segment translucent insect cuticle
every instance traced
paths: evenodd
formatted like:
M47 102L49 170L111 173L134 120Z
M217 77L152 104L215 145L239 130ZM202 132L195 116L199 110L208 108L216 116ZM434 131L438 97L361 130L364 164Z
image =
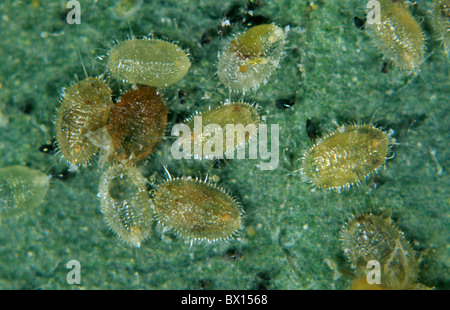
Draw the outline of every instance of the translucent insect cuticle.
M110 229L123 241L137 247L148 238L151 232L153 220L153 215L146 185L147 181L139 171L139 170L128 163L114 165L104 172L101 178L98 196L100 199L100 207L105 221Z
M15 165L10 167L0 168L0 219L19 215L39 205L45 197L49 187L50 177L38 170L22 166Z
M359 214L350 218L340 231L340 239L344 253L356 273L357 279L353 284L353 289L411 289L424 288L421 284L417 283L418 269L420 258L406 239L403 232L399 230L389 217L370 213L366 214ZM373 285L367 284L367 263L370 261L376 261L380 264L381 270L380 285Z
M284 54L283 53L286 36L285 32L277 26L272 24L265 24L253 27L240 35L235 39L231 41L229 45L220 56L218 63L218 73L220 81L231 90L242 91L259 88L259 86L267 83L271 74L278 66Z

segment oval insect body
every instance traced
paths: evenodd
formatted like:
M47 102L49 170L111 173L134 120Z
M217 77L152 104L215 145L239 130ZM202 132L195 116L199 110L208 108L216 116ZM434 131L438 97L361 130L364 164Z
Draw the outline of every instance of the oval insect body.
M257 26L251 28L232 41L225 51L220 56L218 66L218 73L220 81L226 86L233 90L240 90L257 89L261 84L265 84L274 70L278 67L283 54L284 45L286 36L284 30L275 25L271 24L266 24Z
M108 63L107 66L110 73L115 79L134 84L138 84L155 87L167 87L181 80L187 73L191 64L186 52L176 45L168 42L152 38L148 39L133 39L127 40L113 47L109 53Z
M56 136L59 149L63 157L70 163L76 165L85 164L98 151L98 147L91 143L86 135L97 130L102 127L106 126L113 103L111 97L111 90L105 82L97 78L89 77L70 87L66 90L60 107L57 112L56 123Z
M44 198L49 188L49 176L48 176L40 171L23 166L11 166L11 167L0 168L0 219L3 218L17 215L39 205Z
M419 260L417 255L400 230L394 225L393 221L389 218L371 214L362 214L352 218L345 224L340 233L340 238L343 250L346 256L351 264L352 268L356 270L357 276L367 278L367 264L371 261L375 261L379 264L381 276L380 277L381 287L392 289L402 289L415 288Z
M306 152L303 158L301 171L303 180L312 183L319 188L340 190L359 182L381 167L385 162L387 154L394 139L390 138L391 133L386 133L370 125L364 124L350 125L342 126L325 137L318 140L313 147Z
M379 23L378 20L371 23L367 22L367 29L370 34L386 58L392 61L401 68L408 71L417 71L419 67L424 60L425 38L419 24L411 15L404 1L380 0Z
M166 128L167 120L167 109L162 99L157 92L153 88L145 87L138 87L140 88L128 90L115 105L111 112L107 130L111 138L112 144L109 151L110 152L109 161L115 163L124 160L129 160L134 163L140 162L144 160L151 154L153 150L162 140Z
M172 228L180 235L192 241L197 240L211 242L222 240L226 240L233 237L241 227L242 223L242 211L239 205L234 198L227 194L224 190L209 182L185 178L179 178L175 179L171 179L159 185L153 193L153 204L157 220L165 226Z
M98 196L101 204L101 211L109 228L122 240L137 247L148 237L151 231L153 215L150 205L146 184L146 180L140 172L134 167L128 164L118 164L112 166L104 172L101 178Z
M203 112L197 114L190 118L186 123L189 127L191 131L192 150L197 157L211 158L220 157L225 154L230 154L237 148L244 145L249 141L257 136L258 127L260 123L260 117L256 106L241 102L234 102L232 103L226 103L216 108ZM222 136L216 137L217 132L213 131L209 132L204 129L213 125L219 126L216 128L221 130ZM201 127L196 128L196 122L200 122L201 116ZM195 143L201 144L201 148L196 148ZM215 147L209 147L211 141L217 143L213 143ZM221 148L222 152L218 152L217 148ZM227 132L227 126L229 129Z
M448 58L450 56L450 0L433 0L432 19L433 25L435 30L437 34L437 39L441 41L445 52Z

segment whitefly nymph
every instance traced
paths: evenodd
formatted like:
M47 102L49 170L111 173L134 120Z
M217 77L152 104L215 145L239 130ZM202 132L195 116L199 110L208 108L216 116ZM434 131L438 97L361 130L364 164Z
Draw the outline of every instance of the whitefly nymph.
M139 84L154 87L167 87L181 80L187 73L191 65L188 53L174 43L154 38L144 38L142 39L132 38L119 43L110 50L108 60L107 67L113 78L117 80L133 84Z
M100 199L101 211L108 226L121 240L138 248L142 242L148 238L152 228L153 216L153 212L150 206L150 202L146 185L147 181L137 168L128 163L124 164L120 163L112 166L104 172L101 178L98 196Z
M56 130L56 137L60 153L67 162L75 166L83 165L89 162L92 156L100 149L89 140L89 135L106 126L113 104L111 96L112 92L109 86L104 80L94 77L89 77L80 81L66 89L62 98L60 107L57 112L55 124Z
M302 166L300 170L303 181L311 183L317 188L330 189L340 192L344 189L359 183L384 165L391 146L396 140L392 138L393 130L385 132L369 124L352 124L341 126L316 142L310 149L306 151L302 159Z
M375 260L380 266L380 286L371 285L367 284L364 288L373 289L417 289L421 287L417 282L418 267L420 260L420 255L414 251L411 245L406 239L404 234L395 224L391 218L370 213L363 213L349 218L347 222L342 228L340 232L340 239L344 253L356 273L358 279L353 285L354 288L366 282L368 269L367 268L368 263Z
M258 130L261 120L257 105L250 104L243 102L227 102L215 108L200 112L198 112L186 121L186 125L190 128L191 136L192 150L196 158L207 158L207 159L227 157L233 155L236 149L243 147L249 142L257 137ZM196 147L197 142L201 147ZM199 125L201 120L201 128Z
M191 242L198 241L205 241L208 243L219 241L227 241L237 236L242 227L243 219L243 211L239 202L221 187L211 182L207 179L203 180L189 178L189 177L175 178L169 177L166 181L158 185L152 193L153 206L157 221L161 223L164 227L172 229L180 236Z
M49 188L49 176L38 170L22 166L15 165L10 167L0 168L0 219L16 216L22 214L31 209L39 205L44 199Z
M273 24L263 24L251 28L233 39L220 55L217 67L220 81L231 90L238 91L255 90L267 83L273 71L277 68L284 54L284 48L286 37L285 31L281 28Z

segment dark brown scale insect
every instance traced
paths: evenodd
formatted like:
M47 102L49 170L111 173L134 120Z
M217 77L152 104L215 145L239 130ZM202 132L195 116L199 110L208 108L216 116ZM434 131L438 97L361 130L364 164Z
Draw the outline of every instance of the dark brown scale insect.
M110 119L107 128L112 140L113 148L112 154L109 157L109 161L115 163L124 160L129 160L134 163L140 162L144 160L151 154L154 149L162 140L166 128L167 118L167 110L163 101L155 89L147 87L138 87L140 88L130 90L125 93L114 107L110 115Z

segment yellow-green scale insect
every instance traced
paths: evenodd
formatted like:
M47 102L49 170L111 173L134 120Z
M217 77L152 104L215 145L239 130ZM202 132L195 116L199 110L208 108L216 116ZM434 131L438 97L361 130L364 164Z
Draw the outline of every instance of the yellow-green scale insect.
M242 225L243 211L239 203L223 189L207 180L203 181L197 179L185 178L171 178L170 175L168 180L158 185L152 194L153 204L157 220L165 227L172 229L179 235L191 241L205 241L209 243L224 240L228 240L236 236Z
M368 268L368 263L378 263L380 268L379 285L372 285L373 289L412 289L419 288L417 281L418 267L420 261L419 257L405 237L403 232L398 229L390 218L368 213L370 214L361 214L350 218L341 230L340 235L343 250L352 267L356 273L357 279L353 284L353 288L357 289L361 287L364 289L371 288L367 281L367 274L373 267Z
M140 247L140 245L150 234L152 227L153 215L146 185L147 181L137 168L128 164L117 164L112 166L104 172L101 178L98 196L101 203L101 211L108 226L121 240L136 247Z
M266 84L273 71L278 67L282 57L285 43L286 35L283 29L273 24L263 24L251 28L230 42L229 46L221 53L218 63L218 75L220 80L224 85L232 90L243 91L259 88L261 84Z
M418 22L412 17L407 6L407 2L403 0L381 0L375 1L379 7L379 12L374 9L369 13L367 23L367 30L383 54L385 58L391 61L406 71L417 72L424 59L425 41L425 37Z
M49 187L49 181L50 177L40 171L23 166L11 166L0 169L0 219L18 215L27 211L39 205L45 197Z
M302 168L300 170L303 180L311 183L316 187L326 189L333 189L339 192L344 188L348 188L352 185L358 183L380 168L385 163L388 152L392 143L396 140L391 138L392 130L387 133L379 129L367 124L354 124L352 125L345 125L340 127L326 136L318 140L303 156Z
M432 19L433 25L438 37L437 39L441 41L445 52L448 58L450 55L450 0L433 0Z
M88 136L94 132L107 125L110 113L113 106L110 87L101 79L93 77L89 77L66 89L61 104L57 112L56 121L56 136L59 149L64 159L76 166L87 163L92 156L100 149L90 141Z
M224 155L228 155L234 152L234 150L244 145L257 136L258 127L261 122L257 107L243 102L227 102L218 107L207 111L198 113L187 120L186 125L190 128L191 134L192 149L196 158L220 158Z
M118 80L133 84L137 84L155 87L167 87L181 80L187 73L191 65L188 55L185 51L175 44L154 38L149 38L139 39L133 38L120 43L110 50L107 66L109 71L114 78Z

